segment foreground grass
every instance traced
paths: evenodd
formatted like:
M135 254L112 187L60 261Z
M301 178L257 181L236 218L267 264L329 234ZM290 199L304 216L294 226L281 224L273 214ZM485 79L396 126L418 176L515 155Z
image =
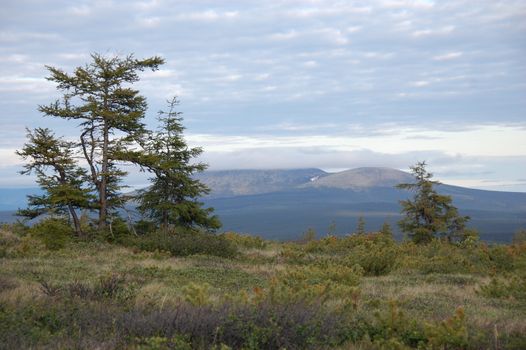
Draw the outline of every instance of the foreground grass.
M525 289L526 245L489 247L477 242L464 246L455 246L437 241L427 246L416 246L410 243L398 244L387 237L375 234L339 239L333 237L302 243L255 242L249 238L232 235L226 237L239 253L230 259L202 254L176 258L165 252L151 252L104 243L70 242L63 250L49 251L37 240L2 231L0 242L0 348L51 348L214 349L299 349L308 348L371 349L414 348L445 349L526 349L526 293Z

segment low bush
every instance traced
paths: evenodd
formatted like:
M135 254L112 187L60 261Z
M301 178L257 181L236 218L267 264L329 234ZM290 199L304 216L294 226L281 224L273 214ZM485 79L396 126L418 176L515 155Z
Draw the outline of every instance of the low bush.
M2 229L0 229L0 258L8 257L12 251L16 248L16 246L20 243L21 239L10 231Z
M233 243L239 247L251 249L263 249L267 247L268 243L260 237L258 236L240 234L233 232L227 232L221 235L221 236Z
M363 268L365 275L370 276L378 276L388 274L395 266L397 262L399 250L395 244L391 242L379 242L365 241L364 243L355 247L345 258L344 263L349 266L358 265Z
M376 276L388 274L396 265L399 249L394 240L388 235L376 233L364 234L341 237L329 236L319 240L311 240L301 245L296 244L285 245L280 256L290 263L303 264L321 260L325 257L334 262L344 266L351 267L358 265L362 268L365 276Z
M253 304L237 304L225 303L218 306L182 303L175 307L151 310L136 308L128 309L109 304L91 303L76 304L55 302L50 304L13 309L3 308L0 304L0 337L3 341L0 348L12 349L27 348L49 348L110 349L121 348L164 349L310 349L317 349L340 345L346 340L349 324L344 314L332 312L318 304L291 303L285 304L275 304L268 302Z
M484 284L479 287L478 293L483 296L490 298L501 298L505 299L512 298L516 300L526 301L526 276L520 276L514 275L505 279L501 277L495 277L490 280L487 284Z
M470 337L466 317L462 308L457 308L454 315L442 321L423 323L408 316L400 310L396 302L390 301L383 310L376 312L373 319L355 318L351 321L354 323L351 340L358 349L416 349L478 349L478 345L470 346L476 339Z
M41 289L44 294L50 297L57 298L78 298L88 300L102 300L117 299L122 302L132 299L134 295L135 286L129 285L125 286L123 277L118 275L113 274L111 275L101 277L95 284L91 285L84 282L76 281L63 285L54 284L46 281L40 281Z
M57 218L46 218L33 226L30 230L31 235L41 240L47 249L52 250L58 250L64 248L66 244L71 238L73 231L70 224L65 219Z
M120 315L116 321L116 326L122 337L145 339L157 336L167 339L183 336L191 344L191 348L198 349L208 349L227 345L234 349L318 349L341 344L346 338L348 324L344 315L331 312L316 304L291 303L287 304L275 304L267 302L254 305L250 304L239 305L233 304L224 304L218 307L208 306L197 306L190 304L181 304L175 309L167 309L159 311L147 312L135 310Z
M128 236L120 242L126 245L132 246L145 251L164 251L168 252L173 256L185 256L199 254L203 254L224 257L235 257L237 254L237 250L234 244L223 236L205 232L180 229L172 231L163 231L159 230L149 234L138 236Z
M127 239L132 233L129 224L123 219L119 217L114 217L109 223L106 229L98 233L105 240L109 242L115 242L117 243Z
M390 301L387 309L382 312L375 313L375 320L371 324L365 337L373 340L375 344L379 345L385 348L389 348L396 343L400 344L400 349L405 346L416 347L420 346L426 342L426 338L423 326L403 313L399 308L396 302Z
M512 271L515 267L515 257L513 256L513 252L511 248L506 246L500 245L496 245L489 248L488 251L489 258L495 270L501 272L508 271Z
M0 273L0 349L40 348L111 349L329 349L482 349L487 348L526 349L525 324L521 318L526 300L526 244L493 245L477 242L467 245L435 240L428 244L396 243L386 234L365 234L339 238L333 236L301 243L273 243L237 234L216 235L180 229L136 235L126 232L114 235L113 245L103 241L88 243L76 238L60 252L48 252L31 228L31 235L0 232L0 248L5 247L6 255L0 258L4 274ZM177 259L170 256L206 254ZM459 305L465 306L467 317L460 308L450 316ZM128 245L133 249L125 249L114 244ZM112 274L96 279L102 272Z
M356 308L360 293L359 286L363 273L363 269L359 266L348 267L344 266L329 264L324 264L319 266L301 266L293 267L277 274L267 289L258 289L255 300L269 300L274 303L293 303L297 302L308 303L319 303L323 304L330 301L333 305L337 305L343 309Z
M469 336L464 312L463 308L459 307L453 316L441 322L433 324L427 324L425 328L425 334L427 338L429 348L434 349L466 349L469 343Z

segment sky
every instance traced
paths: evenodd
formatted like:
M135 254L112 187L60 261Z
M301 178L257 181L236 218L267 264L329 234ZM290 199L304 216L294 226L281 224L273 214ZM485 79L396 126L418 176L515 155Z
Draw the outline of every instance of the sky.
M90 61L90 53L125 56L132 53L138 58L160 55L167 61L157 72L144 72L135 87L148 99L149 110L146 122L153 128L157 111L165 108L167 99L178 95L189 145L204 147L202 160L208 162L211 170L314 167L334 171L366 166L383 166L406 170L417 161L426 160L435 177L445 183L475 188L526 192L526 4L524 0L485 1L467 0L438 1L424 0L318 1L283 0L191 1L47 1L3 0L0 15L0 187L35 187L33 178L17 174L22 162L14 153L25 142L25 127L49 127L65 137L74 138L78 133L74 122L45 118L37 111L38 105L48 104L61 97L53 83L46 80L46 64L69 71ZM130 186L142 186L146 179L132 170Z

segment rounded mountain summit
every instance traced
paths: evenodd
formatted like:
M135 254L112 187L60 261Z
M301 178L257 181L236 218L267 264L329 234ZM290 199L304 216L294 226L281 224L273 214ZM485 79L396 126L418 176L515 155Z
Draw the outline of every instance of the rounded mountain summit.
M325 175L317 178L313 178L310 182L299 186L303 188L311 187L318 188L322 187L346 189L356 189L354 190L376 187L393 187L401 183L413 182L414 180L410 174L399 170L383 167L362 167Z
M413 182L412 176L408 173L399 170L383 167L362 167L334 173L329 173L316 168L294 169L235 170L209 171L195 176L212 189L211 197L222 197L257 194L292 190L297 189L320 189L324 188L360 190L377 187L393 187L400 183Z

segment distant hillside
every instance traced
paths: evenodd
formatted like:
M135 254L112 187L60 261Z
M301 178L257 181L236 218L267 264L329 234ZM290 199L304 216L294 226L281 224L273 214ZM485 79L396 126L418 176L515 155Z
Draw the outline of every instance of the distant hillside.
M408 198L412 193L394 188L396 184L414 181L411 174L395 169L370 167L353 169L336 173L328 173L315 169L285 170L234 170L226 172L207 172L200 178L212 188L212 196L205 199L206 204L215 208L224 225L223 229L256 234L275 239L289 239L296 238L309 228L314 228L319 234L325 234L331 222L336 223L338 234L352 233L360 216L365 217L368 230L378 230L385 221L390 222L399 238L401 235L396 224L400 216L400 200ZM471 225L480 231L482 239L490 241L510 241L513 234L518 228L526 227L526 193L501 192L478 190L448 185L441 185L437 187L440 193L452 196L454 203L464 215L471 215ZM279 174L278 181L270 174ZM292 181L285 181L281 179L295 179Z
M300 187L307 188L311 187L316 188L320 188L324 187L329 188L354 189L362 189L374 187L389 187L391 188L401 183L413 182L413 177L408 173L394 169L388 168L382 168L364 167L331 174L311 181L300 186Z
M215 212L223 222L223 229L255 234L274 239L295 239L309 228L313 228L320 234L325 234L329 225L334 221L339 235L354 232L359 216L366 218L366 229L371 231L378 230L385 221L390 222L398 237L402 237L396 225L400 215L399 201L410 197L411 193L397 189L393 186L402 182L410 182L414 179L410 174L395 169L370 167L353 169L336 173L328 173L318 169L266 170L242 170L212 171L201 174L197 177L212 189L212 193L203 199L206 205L215 208ZM482 239L490 241L510 241L513 234L518 228L526 228L526 193L503 192L478 190L448 185L441 185L437 187L440 193L452 196L454 204L459 208L462 214L471 216L471 225L479 230ZM0 190L0 210L13 210L26 205L26 194L36 193L39 189ZM0 212L0 221L13 221L12 212Z
M328 174L320 169L278 169L276 170L238 170L210 171L199 174L195 177L213 189L209 197L227 197L243 195L249 195L282 191L297 187L310 181L316 178L322 177Z

